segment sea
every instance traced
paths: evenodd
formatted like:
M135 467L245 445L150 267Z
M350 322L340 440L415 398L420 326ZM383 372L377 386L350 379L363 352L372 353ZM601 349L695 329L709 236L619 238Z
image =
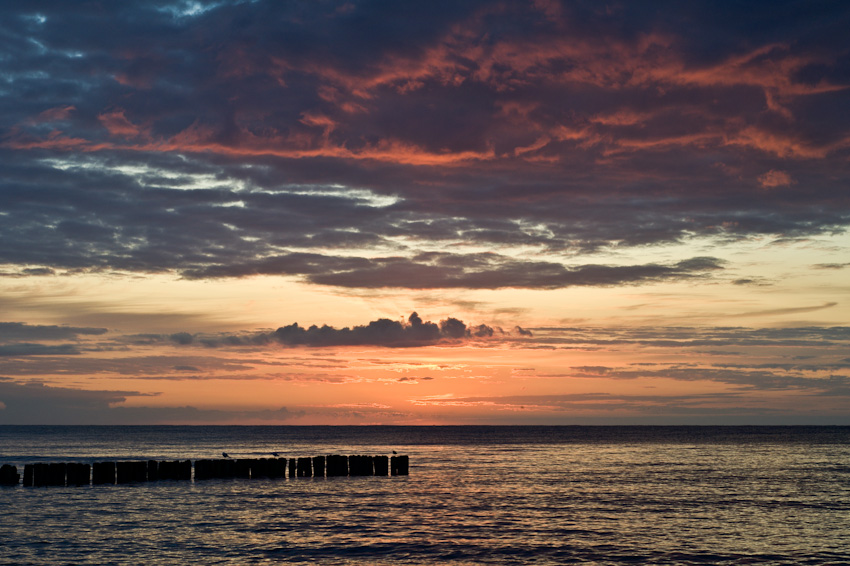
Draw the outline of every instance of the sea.
M202 565L297 564L348 565L526 565L598 564L827 565L850 564L850 427L779 427L425 426L421 427L175 426L0 426L0 463L22 466L26 463L148 459L162 460L218 458L225 451L232 458L294 457L340 454L407 454L410 459L409 476L170 481L74 487L0 487L0 564L19 565L197 564Z

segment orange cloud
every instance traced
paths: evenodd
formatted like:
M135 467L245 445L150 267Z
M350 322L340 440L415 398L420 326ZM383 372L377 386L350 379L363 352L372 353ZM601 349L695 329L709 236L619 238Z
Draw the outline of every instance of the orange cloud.
M608 126L631 126L641 124L653 117L653 113L647 112L638 112L625 109L610 113L599 114L590 119L592 122Z
M56 122L67 120L71 113L76 110L76 107L72 105L66 105L68 106L63 106L51 108L44 111L29 120L28 123L33 124Z
M824 158L834 147L829 146L815 147L789 135L772 133L753 127L747 127L727 137L725 145L739 145L770 153L782 158Z
M37 138L25 135L18 131L6 139L0 146L15 149L52 149L91 152L106 150L115 150L153 152L185 152L208 153L236 156L272 156L294 159L317 157L330 157L355 160L370 160L403 164L430 166L437 165L448 166L465 162L491 160L496 157L492 149L485 151L435 152L398 140L386 139L353 150L343 145L335 145L325 139L324 135L318 140L310 136L296 134L285 138L278 136L260 137L244 129L240 131L242 142L231 146L212 141L213 131L197 124L193 125L169 139L137 144L122 144L109 142L95 143L85 139L65 137L60 131L54 131L46 138Z
M662 92L673 87L753 87L763 90L767 108L791 119L788 103L795 97L846 89L845 85L799 83L795 78L803 67L819 62L814 56L796 56L788 45L770 44L703 67L689 66L676 48L676 37L651 32L628 39L567 34L560 38L544 37L487 41L485 14L502 8L491 7L458 24L437 41L412 55L388 54L364 70L317 63L300 63L273 57L268 61L242 61L241 50L218 60L226 77L264 71L284 86L284 74L293 71L312 74L319 78L318 96L329 107L302 111L299 127L288 130L285 136L275 133L259 136L243 127L234 143L217 142L213 132L196 124L169 139L149 140L142 144L99 143L59 135L38 139L9 136L3 145L20 149L34 147L88 151L115 149L134 151L186 151L252 156L268 155L289 158L331 157L356 160L371 160L412 165L447 165L495 159L494 142L483 138L477 150L457 151L428 149L415 143L389 137L376 142L332 139L345 125L337 110L348 115L367 112L368 103L387 91L405 94L434 82L451 87L474 81L486 84L501 93L534 84L583 85L616 90L640 88ZM823 158L831 151L849 146L848 139L829 145L817 145L788 133L776 134L705 114L686 132L648 137L633 133L614 136L610 129L642 126L657 116L658 112L623 108L586 117L572 117L573 124L531 115L536 109L547 106L539 101L511 100L494 102L504 127L522 143L499 153L531 161L558 159L553 151L546 151L554 141L573 142L582 150L601 145L604 155L678 147L742 146L785 158ZM131 122L121 108L99 114L98 119L112 136L132 138L145 134L141 127ZM555 4L541 0L535 6L549 17L558 18ZM68 116L73 106L43 111L43 119Z
M761 187L766 188L773 188L787 186L791 185L795 183L794 179L785 171L777 170L772 169L758 177L758 181Z
M801 69L810 64L820 62L812 57L791 56L788 45L773 44L764 46L747 53L729 58L718 64L700 69L690 69L671 67L663 68L649 75L654 78L675 83L703 86L755 86L764 90L768 107L790 117L790 113L781 105L781 101L792 97L844 90L847 85L835 85L822 81L817 84L809 84L796 82L793 77Z
M139 136L141 129L126 118L124 109L117 109L110 112L106 112L98 116L98 119L101 123L109 132L112 136L131 137Z

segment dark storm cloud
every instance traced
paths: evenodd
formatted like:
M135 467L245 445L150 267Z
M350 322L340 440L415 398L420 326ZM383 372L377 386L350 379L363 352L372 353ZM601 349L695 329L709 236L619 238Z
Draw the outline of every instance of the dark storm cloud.
M689 276L699 270L688 265L569 266L558 257L707 237L722 242L759 235L793 238L843 231L850 222L849 116L850 52L845 39L850 9L841 3L755 2L738 5L709 2L601 5L577 0L568 2L343 2L299 3L258 2L69 4L49 2L6 3L0 6L0 254L4 276L26 277L100 270L184 273L188 278L288 273L314 283L352 287L551 287L637 283ZM490 248L532 245L552 263L498 259L485 266L471 254L417 255L458 241ZM354 249L350 258L332 250Z

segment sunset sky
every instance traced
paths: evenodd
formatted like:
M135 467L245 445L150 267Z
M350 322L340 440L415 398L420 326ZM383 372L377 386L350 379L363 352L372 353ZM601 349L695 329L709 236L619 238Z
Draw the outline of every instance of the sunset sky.
M134 2L3 2L0 6L0 424L850 424L850 5L840 2L571 2L155 1Z

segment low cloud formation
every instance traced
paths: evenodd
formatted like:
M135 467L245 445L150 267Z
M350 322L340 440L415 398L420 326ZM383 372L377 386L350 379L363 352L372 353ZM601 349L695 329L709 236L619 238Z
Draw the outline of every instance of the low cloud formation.
M758 394L735 392L708 393L689 395L636 395L600 392L573 394L485 396L470 396L466 397L444 396L419 397L413 400L413 405L460 409L485 408L499 416L500 421L518 424L539 422L598 424L668 424L673 420L679 423L715 425L719 419L728 424L845 424L845 413L837 406L816 415L803 413L793 414L781 403ZM840 394L846 398L849 392L845 391Z
M668 348L767 347L785 348L790 347L806 347L826 350L850 347L850 326L816 326L776 328L716 327L659 327L615 328L562 326L535 328L535 344L558 346L563 345L597 346L638 345L644 347Z
M829 302L822 305L806 307L794 307L747 312L733 315L730 315L729 318L743 318L750 317L773 316L778 316L790 314L798 314L818 311L831 308L837 306L838 302Z
M435 378L428 376L423 377L419 377L402 377L395 380L398 383L404 383L408 384L415 385L422 381L431 381Z
M107 329L103 328L61 326L53 325L35 325L19 322L0 322L0 357L13 358L22 358L32 356L72 356L81 354L80 343L66 343L56 344L55 341L74 340L80 342L87 337L100 336L107 333Z
M208 424L262 422L276 423L283 422L302 414L285 409L228 410L200 409L192 406L170 407L124 407L119 405L131 397L146 397L150 395L131 391L83 390L45 385L38 383L19 383L0 379L0 424Z
M366 345L396 347L415 347L447 342L485 339L508 336L502 329L483 324L471 326L456 318L449 317L437 323L424 320L414 311L405 322L383 318L352 327L337 328L328 325L304 327L296 322L268 333L247 333L240 335L194 335L186 332L174 333L165 339L179 346L200 345L213 348L231 346L261 346L271 344L278 344L286 346L359 346ZM517 336L531 337L533 333L517 328Z
M71 344L55 345L47 345L35 343L16 343L18 344L0 345L0 357L11 357L32 356L41 355L45 356L56 355L76 355L81 353L76 346Z
M295 323L278 329L269 336L278 343L289 346L348 346L373 345L395 347L407 347L428 345L444 341L460 340L476 337L488 337L493 335L494 329L485 325L480 325L472 329L460 320L450 317L437 323L423 321L415 311L408 318L407 323L384 318L373 321L366 325L339 329L325 325L319 327L314 325L306 329Z
M49 325L34 325L18 322L0 322L0 342L35 340L64 340L77 338L79 336L94 336L106 334L107 329L103 328L77 327Z
M490 252L475 254L431 253L420 253L412 258L393 257L373 258L314 256L306 259L305 254L294 254L228 266L222 265L184 271L184 276L193 279L231 277L262 274L269 275L303 275L310 283L351 288L392 288L425 289L456 288L483 289L518 288L551 289L571 287L633 285L662 281L685 280L709 276L713 271L723 270L723 261L712 257L697 257L668 264L653 263L640 265L615 266L609 265L583 265L572 267L549 261L529 261L516 259Z

